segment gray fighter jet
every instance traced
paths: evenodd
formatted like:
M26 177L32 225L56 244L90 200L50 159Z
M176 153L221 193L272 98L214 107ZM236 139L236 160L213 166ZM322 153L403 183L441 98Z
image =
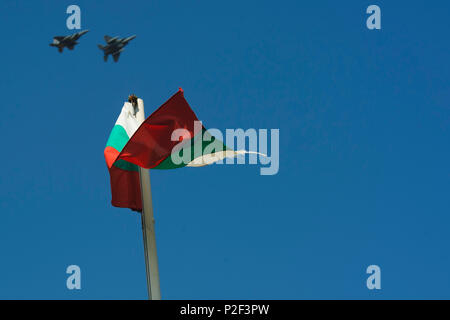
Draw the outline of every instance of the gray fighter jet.
M61 53L63 52L63 48L66 47L70 50L73 50L75 45L78 44L77 40L83 35L87 33L90 30L86 30L67 36L57 36L53 37L53 43L50 44L50 46L55 47L57 47L59 52Z
M135 35L126 38L112 37L105 35L104 38L107 44L103 46L99 44L98 46L104 53L104 60L106 63L109 53L113 56L114 61L117 62L120 56L120 54L124 49L124 48L128 43L128 42L132 40L137 36Z

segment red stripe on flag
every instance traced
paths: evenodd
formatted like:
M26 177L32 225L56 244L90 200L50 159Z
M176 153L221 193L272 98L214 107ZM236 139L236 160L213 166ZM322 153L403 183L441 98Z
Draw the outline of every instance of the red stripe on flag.
M197 132L194 132L194 122L198 120L196 116L185 99L182 91L179 91L148 117L129 140L117 158L125 160L145 168L154 168L170 155L174 147L180 141L172 141L171 137L174 130L182 128L188 130L193 138Z
M118 154L119 156L119 151L118 151L112 147L108 146L107 146L104 151L104 154L108 169L109 168L111 168L117 158Z
M112 197L111 204L116 207L129 208L136 211L142 211L142 205L140 185L139 172L137 171L131 171L123 170L114 166L109 169L110 176Z

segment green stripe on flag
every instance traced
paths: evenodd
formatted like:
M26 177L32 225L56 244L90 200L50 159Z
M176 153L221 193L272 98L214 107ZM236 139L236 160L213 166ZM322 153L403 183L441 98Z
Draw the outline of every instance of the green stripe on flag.
M123 169L121 170L132 171L138 171L138 166L122 159L118 159L120 160L115 161L113 165L118 168Z
M190 144L177 152L177 155L174 152L165 159L157 166L152 169L162 169L162 170L179 168L184 167L191 161L203 155L210 154L216 152L222 151L229 150L223 143L223 142L217 139L208 132L208 131L203 128L202 135L199 134L192 139ZM184 157L190 160L188 162L182 161L178 164L174 163L174 160L179 160L183 159L184 152L188 152L189 156Z
M118 151L121 152L122 150L125 146L129 139L128 135L125 129L120 125L115 125L113 128L106 145L112 147Z

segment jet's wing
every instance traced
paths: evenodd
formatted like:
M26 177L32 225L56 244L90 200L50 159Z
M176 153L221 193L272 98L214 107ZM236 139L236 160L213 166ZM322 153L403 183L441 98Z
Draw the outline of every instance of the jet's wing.
M72 37L75 39L73 40L78 40L78 39L89 31L90 30L83 30L85 31L81 31L72 35Z
M64 36L56 36L52 38L59 41L61 41L65 38L67 37Z
M114 61L117 62L118 62L120 56L120 52L118 52L113 54L112 53Z
M109 43L113 38L107 35L105 35L104 38L107 43Z

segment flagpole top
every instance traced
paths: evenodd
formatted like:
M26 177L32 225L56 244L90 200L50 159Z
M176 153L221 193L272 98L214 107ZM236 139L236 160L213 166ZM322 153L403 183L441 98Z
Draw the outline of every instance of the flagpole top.
M134 107L138 106L137 105L137 99L138 99L136 95L132 94L128 96L128 102L130 102L133 106Z

